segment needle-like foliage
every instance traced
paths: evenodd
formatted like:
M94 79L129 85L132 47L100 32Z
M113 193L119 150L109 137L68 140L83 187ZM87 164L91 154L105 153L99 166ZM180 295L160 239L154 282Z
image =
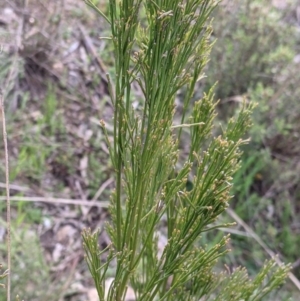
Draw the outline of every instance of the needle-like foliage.
M213 273L213 268L218 258L226 253L226 244L229 238L225 237L212 248L201 244L201 233L226 225L217 225L217 218L228 206L232 176L238 167L240 155L239 147L247 141L241 139L249 127L251 107L244 105L235 119L231 119L218 137L214 135L215 104L212 91L197 101L193 101L196 84L203 76L203 68L207 62L211 46L210 39L211 29L209 17L217 2L213 0L109 0L109 16L104 15L92 0L86 0L88 4L96 9L110 24L112 41L114 45L115 69L114 80L108 77L109 88L114 109L113 139L107 135L104 122L101 122L109 148L111 160L115 171L116 187L111 197L111 222L107 228L111 239L106 261L102 263L98 243L98 233L83 232L84 245L87 255L87 260L100 300L124 300L128 286L133 288L137 300L261 300L263 295L283 282L288 270L284 265L271 274L267 287L263 285L275 264L269 262L252 283L243 268L230 275ZM116 265L114 279L110 287L105 287L106 270L113 261ZM167 243L160 255L157 246L159 229L166 229ZM143 99L138 99L133 89L133 83L137 83ZM178 91L183 91L185 97L175 106ZM188 190L187 182L193 183ZM141 105L133 107L138 100ZM240 290L228 289L236 287Z

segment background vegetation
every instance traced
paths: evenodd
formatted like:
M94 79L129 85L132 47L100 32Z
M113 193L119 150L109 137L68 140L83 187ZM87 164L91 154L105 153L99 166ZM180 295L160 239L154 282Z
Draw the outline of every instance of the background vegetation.
M253 115L253 126L250 131L251 141L244 149L243 162L241 169L235 174L233 191L235 198L232 207L239 216L250 225L253 230L263 239L271 250L276 250L287 260L294 263L294 272L300 277L298 246L300 242L298 215L300 211L299 160L299 122L300 118L299 91L300 76L298 71L299 67L299 20L293 12L296 3L282 7L283 3L277 2L278 7L271 5L270 1L241 1L238 6L221 5L216 13L214 27L214 35L217 40L212 52L210 65L207 70L207 88L217 80L217 95L221 100L219 111L221 120L226 119L229 113L237 108L243 96L258 104ZM263 257L261 250L246 237L236 236L233 242L242 252L243 256L238 256L239 260L249 268L256 270L258 263ZM232 260L237 261L235 255Z
M14 268L13 295L20 294L23 299L36 300L59 300L94 300L91 280L88 275L79 238L80 232L84 227L101 228L107 217L101 206L105 206L109 189L114 188L111 178L112 168L108 162L108 152L98 124L98 119L111 120L112 109L107 102L107 82L105 74L113 64L111 56L112 45L106 40L97 37L109 35L104 25L82 2L56 0L46 7L44 1L33 1L17 8L10 2L0 3L0 40L3 49L0 55L0 83L3 88L6 104L12 187L12 196L19 200L13 203L13 264ZM300 226L299 222L300 202L300 158L299 53L300 4L295 1L270 1L266 0L224 1L215 12L212 39L216 40L206 72L205 84L199 86L199 96L217 81L216 97L220 99L218 121L222 123L239 108L243 97L259 103L253 115L254 124L250 133L251 143L245 147L241 169L235 175L234 198L232 208L266 245L268 249L280 254L281 261L293 263L293 273L300 278L300 259L297 250L300 244ZM242 264L254 273L269 256L264 248L241 225L232 230L232 252L227 256L226 263L230 269ZM290 282L275 298L285 300L297 292ZM1 246L4 239L4 203L0 202L1 215L0 234ZM100 237L101 246L105 247L108 242L106 233L102 231ZM0 165L1 189L4 182L4 164ZM224 233L217 232L213 237L207 237L208 243ZM98 1L97 5L106 11L105 1ZM98 200L92 207L83 200ZM5 253L1 249L0 262L5 262ZM33 196L48 202L34 202ZM232 221L232 217L223 216L225 221ZM36 278L34 271L44 271ZM0 292L0 300L5 300L4 295ZM1 163L5 158L1 151ZM75 206L70 200L78 200Z

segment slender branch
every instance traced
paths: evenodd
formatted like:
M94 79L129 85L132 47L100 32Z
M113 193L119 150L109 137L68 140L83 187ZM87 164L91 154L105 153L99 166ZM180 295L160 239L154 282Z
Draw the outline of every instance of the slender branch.
M6 191L7 213L7 268L8 272L7 277L7 301L10 301L11 279L11 226L11 222L10 201L9 180L9 170L8 155L7 138L6 127L5 116L4 103L2 90L0 87L0 101L2 116L3 133L3 137L5 156L5 167L6 187Z
M199 125L203 125L206 123L202 122L197 122L199 123L186 124L182 124L171 126L172 129L177 128L190 127Z
M84 0L87 5L88 5L97 11L110 25L111 23L111 22L107 16L91 1L89 0Z
M231 209L227 207L227 213L239 224L246 230L249 234L265 251L270 257L274 259L277 264L281 266L283 263L276 255L263 241L239 216ZM300 292L300 282L297 278L293 273L289 272L288 276L291 281Z

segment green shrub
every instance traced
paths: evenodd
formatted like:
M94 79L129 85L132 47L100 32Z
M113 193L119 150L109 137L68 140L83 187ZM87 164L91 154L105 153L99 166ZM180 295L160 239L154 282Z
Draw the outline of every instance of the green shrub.
M268 261L252 281L243 268L237 269L230 273L219 273L213 268L218 259L227 253L226 247L228 236L223 237L214 245L206 246L200 236L217 228L231 226L217 223L218 216L226 209L231 198L230 191L233 176L238 167L241 154L239 147L247 142L241 138L250 126L249 118L252 106L243 105L238 115L228 121L220 136L213 136L216 103L211 90L189 108L196 84L201 77L211 49L209 17L217 2L209 0L182 1L178 0L146 1L143 8L141 0L109 1L109 16L104 15L93 2L88 0L88 4L96 9L110 24L115 62L115 76L109 80L109 88L114 109L114 126L113 137L108 136L104 121L101 122L109 148L111 161L115 171L116 187L111 196L111 222L106 226L112 242L104 251L99 249L97 232L83 231L83 237L88 266L93 277L100 300L124 300L127 290L132 287L136 300L227 300L261 300L272 290L281 285L288 271L288 266L276 267L274 260ZM142 95L138 108L133 107L133 99L137 98L132 87L133 82L137 83ZM158 249L159 233L165 231L167 242L160 254ZM114 265L115 269L114 279L109 287L106 281L108 268ZM175 108L175 99L179 89L186 93L181 105ZM140 10L147 15L147 22L139 22ZM190 136L189 142L182 140L187 131ZM183 142L187 146L184 151L178 146Z
M274 83L274 79L292 60L295 54L294 48L296 40L290 37L295 36L295 31L293 27L287 25L283 20L284 15L283 12L277 9L267 0L249 0L237 1L233 0L228 4L220 5L214 16L214 27L213 38L215 44L211 54L211 59L208 65L206 85L208 90L217 80L218 84L215 91L217 97L222 99L233 96L247 94L250 89L255 88L258 84L269 85Z
M207 70L206 89L209 89L217 80L216 93L220 101L220 116L225 119L229 113L235 110L243 96L259 104L253 112L253 125L250 130L251 143L243 149L242 166L234 178L234 184L232 192L235 196L233 207L236 211L273 250L281 253L287 261L295 262L298 258L298 253L295 248L299 243L299 226L296 220L296 213L300 209L297 199L300 194L299 185L299 154L300 150L299 135L299 123L300 115L299 98L300 88L299 62L296 56L300 36L294 28L290 11L275 8L270 1L262 0L258 1L233 1L224 3L214 14L214 32L213 36L216 40ZM251 253L259 252L261 261L264 257L253 243L250 248ZM241 238L235 238L238 245L242 247L243 243ZM245 252L249 251L249 245L244 245ZM246 263L235 259L235 264ZM248 265L253 264L253 260L249 258Z

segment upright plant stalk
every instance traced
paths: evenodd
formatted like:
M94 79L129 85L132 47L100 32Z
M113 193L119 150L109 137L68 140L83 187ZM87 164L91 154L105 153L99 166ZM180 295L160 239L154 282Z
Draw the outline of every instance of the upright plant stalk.
M10 298L11 286L11 234L10 227L11 223L10 218L11 220L10 205L10 201L9 178L9 168L8 157L7 136L6 129L5 110L2 90L0 87L0 101L2 117L2 125L3 139L5 158L5 168L6 190L6 196L7 218L7 233L6 237L7 247L7 271L3 274L6 275L7 281L6 289L7 295L7 301L10 301L11 297Z
M229 238L225 237L217 244L209 247L203 246L200 239L202 233L230 225L217 225L217 217L228 207L232 177L238 166L241 153L239 147L248 141L240 139L249 127L251 106L243 106L236 118L230 120L220 136L213 137L213 122L216 115L212 90L200 100L193 102L195 85L203 76L203 71L211 48L209 16L217 3L213 0L125 0L121 1L109 0L109 17L105 16L111 28L115 62L115 75L112 81L108 75L109 88L114 108L114 129L112 141L107 134L104 122L101 122L109 149L116 176L116 188L111 197L111 222L107 228L112 241L107 250L108 256L105 262L101 262L97 234L85 230L83 237L87 260L100 300L124 300L128 286L132 287L138 300L198 300L204 297L208 300L212 296L227 296L226 285L239 285L239 277L230 278L213 273L213 267L218 258L228 251L224 248ZM253 299L274 266L270 263L254 285L249 284L244 270L236 272L243 274L245 280L235 295L222 300L240 300L240 295ZM269 276L273 281L268 288L273 288L283 281L288 269L285 265ZM114 282L108 287L104 286L107 269L115 261ZM168 241L162 251L158 250L158 231L164 231ZM175 107L176 96L181 89L186 95L181 106ZM138 83L143 98L138 100L132 91L133 82ZM90 0L85 1L101 15L106 15ZM133 101L139 101L139 107L133 108ZM186 143L185 152L179 146ZM192 188L187 188L188 181L192 182Z

